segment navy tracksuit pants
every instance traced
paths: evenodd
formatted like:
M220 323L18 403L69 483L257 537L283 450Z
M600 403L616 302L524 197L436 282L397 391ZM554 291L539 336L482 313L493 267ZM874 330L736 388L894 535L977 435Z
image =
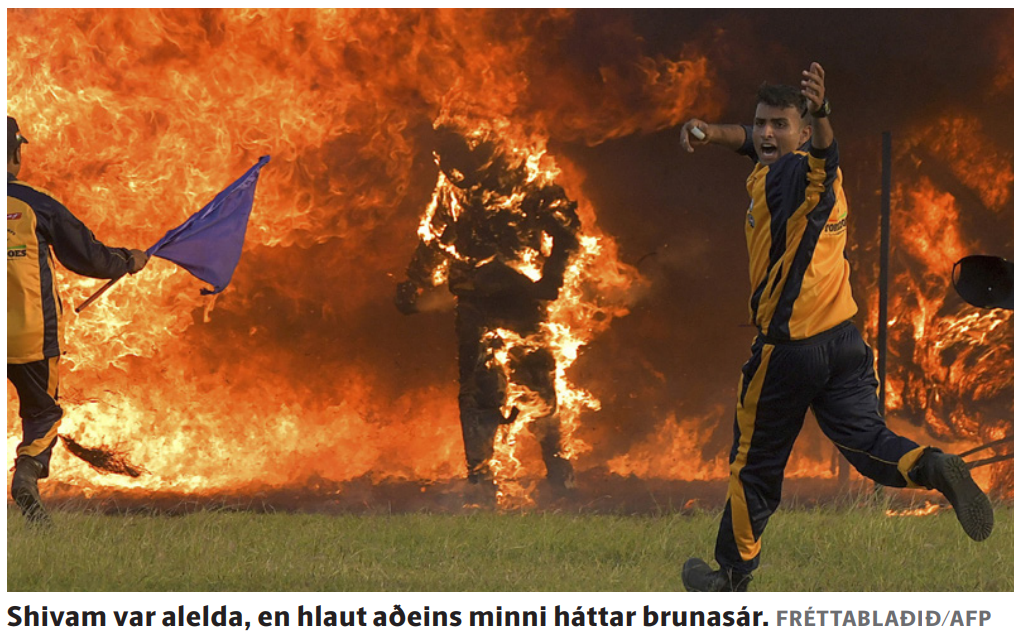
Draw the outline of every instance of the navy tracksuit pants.
M50 460L63 412L59 402L59 357L53 357L39 361L22 364L7 364L7 379L14 385L19 401L19 415L22 421L23 438L17 449L17 456L30 456L40 461L44 469L41 477L48 477Z
M779 506L785 467L810 406L822 430L861 474L883 485L896 487L915 486L906 475L924 449L917 444L888 430L880 411L873 353L850 321L805 340L775 342L760 334L753 344L751 357L743 367L737 405L727 499L716 543L716 561L723 567L745 574L758 567L762 535L771 515Z

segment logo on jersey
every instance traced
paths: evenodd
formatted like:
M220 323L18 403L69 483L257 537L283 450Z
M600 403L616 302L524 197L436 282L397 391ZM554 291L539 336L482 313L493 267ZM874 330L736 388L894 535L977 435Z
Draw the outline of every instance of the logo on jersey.
M754 217L752 213L754 206L754 201L752 200L748 208L747 215L747 219L748 223L752 229L755 227L755 221Z
M22 217L22 213L18 212L19 213L8 213L7 216L7 220L10 221L16 220L21 218Z
M27 245L21 245L19 246L8 246L7 258L10 259L27 257Z
M847 211L844 207L841 211L840 209L837 214L829 218L824 228L824 232L828 234L837 234L845 230L847 223Z

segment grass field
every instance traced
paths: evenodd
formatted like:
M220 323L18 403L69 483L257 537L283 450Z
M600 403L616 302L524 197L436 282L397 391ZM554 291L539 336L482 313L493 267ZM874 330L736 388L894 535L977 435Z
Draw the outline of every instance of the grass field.
M7 590L16 591L681 591L680 566L691 555L711 560L719 514L705 511L636 516L597 514L472 512L461 514L344 515L202 511L181 515L117 515L55 510L53 528L42 532L28 527L12 504L8 506ZM888 517L881 506L855 505L782 510L771 519L753 591L1014 591L1013 507L997 505L995 530L988 540L978 544L965 537L950 509L926 517Z

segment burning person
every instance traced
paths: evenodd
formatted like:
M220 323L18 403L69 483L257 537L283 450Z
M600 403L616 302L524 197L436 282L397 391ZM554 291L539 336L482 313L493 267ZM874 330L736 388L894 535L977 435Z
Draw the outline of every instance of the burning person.
M510 148L490 130L466 132L450 124L437 127L436 156L440 171L432 202L419 229L420 242L407 271L408 280L398 284L396 304L405 315L418 311L422 293L446 283L455 298L459 372L459 404L469 483L480 485L488 500L496 494L492 464L497 428L518 418L530 418L530 426L539 441L549 483L558 494L573 488L573 468L563 453L556 390L556 361L543 328L549 304L559 296L568 262L578 245L579 222L575 202L568 199L563 189L531 171L527 154Z
M884 486L936 488L947 497L966 533L974 540L987 539L993 527L993 512L988 498L973 481L964 460L931 447L926 448L889 430L880 411L873 354L851 321L857 310L849 284L849 265L844 256L848 212L821 65L813 63L804 72L800 88L764 85L759 90L753 126L711 125L695 118L684 124L680 137L687 152L706 144L720 145L753 158L756 164L746 183L751 202L743 222L750 260L751 288L750 315L759 332L743 370L737 404L727 500L717 538L715 553L719 571L696 557L687 561L681 574L686 589L694 591L745 591L760 557L761 539L769 518L779 505L785 467L809 406L821 428L859 472Z
M8 169L7 220L8 236L7 285L7 374L18 395L23 438L17 449L16 467L11 486L11 496L31 523L44 523L50 521L38 492L38 480L48 476L51 456L63 411L59 403L59 380L58 365L63 346L62 305L57 293L53 256L70 270L83 276L111 279L143 269L149 258L143 250L107 247L96 240L92 232L65 207L46 192L17 180L22 166L22 146L28 143L14 118L8 116Z

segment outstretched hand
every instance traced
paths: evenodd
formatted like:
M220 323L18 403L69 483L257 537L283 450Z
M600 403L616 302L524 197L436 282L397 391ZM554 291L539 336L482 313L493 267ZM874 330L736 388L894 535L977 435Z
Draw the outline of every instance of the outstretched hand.
M815 113L821 109L825 96L825 90L824 81L825 73L821 65L816 62L812 62L809 68L801 73L804 77L801 82L801 94L809 101L809 113Z
M708 124L702 120L694 118L684 123L680 133L681 143L684 149L688 152L694 152L694 146L707 145L710 141L708 135ZM700 138L692 129L698 129L701 133Z

